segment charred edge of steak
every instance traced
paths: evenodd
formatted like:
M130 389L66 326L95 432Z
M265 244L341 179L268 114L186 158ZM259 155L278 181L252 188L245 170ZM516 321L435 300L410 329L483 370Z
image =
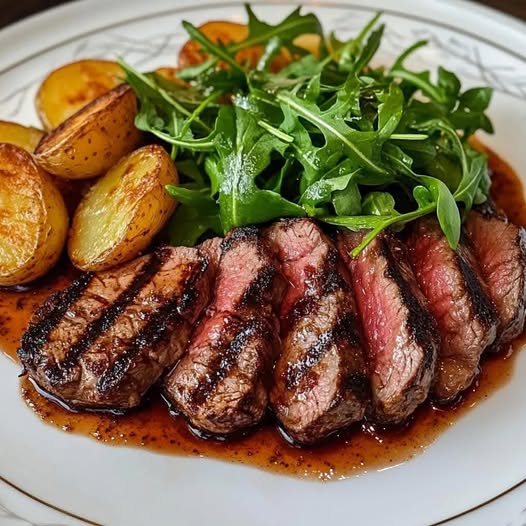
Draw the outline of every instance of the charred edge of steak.
M264 321L256 318L250 318L246 321L236 320L239 325L236 336L225 346L221 341L217 343L217 354L207 368L210 371L197 387L190 394L189 399L192 406L197 407L203 404L212 393L219 383L226 378L229 372L236 363L239 355L250 340L254 337L263 336L268 330Z
M391 250L388 239L382 235L380 242L381 244L381 254L386 259L387 265L386 273L388 278L392 279L398 285L403 303L408 308L408 325L410 334L412 339L420 345L425 351L423 370L433 366L434 347L435 335L431 333L436 326L435 321L427 310L421 304L415 296L410 286L404 278L399 270L397 261Z
M498 219L508 224L508 219L506 215L503 210L502 211L490 197L485 202L475 207L473 209L487 219L491 219L493 218Z
M259 228L255 226L248 226L246 227L242 227L236 228L222 241L221 246L222 254L232 249L238 242L245 241L253 240L259 237Z
M337 324L331 329L321 334L315 344L310 347L305 353L300 361L296 363L289 363L285 375L285 386L288 391L298 386L303 378L307 375L310 369L320 362L324 354L331 345L343 339L347 339L351 345L355 346L359 345L359 337L356 331L357 319L352 315L348 315L338 320Z
M128 348L100 378L97 383L97 389L101 392L106 392L116 387L123 379L133 361L142 350L150 347L161 340L165 335L171 324L177 319L182 319L184 313L195 300L197 292L195 285L207 270L208 260L203 260L185 281L183 295L179 298L173 298L152 314L147 323L143 328L134 338Z
M461 271L465 286L470 298L474 309L474 313L478 320L487 328L489 328L497 324L497 317L496 312L493 307L490 300L482 288L480 280L471 266L457 251L455 254L455 258Z
M67 411L74 413L79 413L83 412L109 414L117 416L121 416L130 413L138 408L116 408L110 405L106 406L87 406L80 404L74 404L67 400L57 395L52 393L44 388L33 378L30 375L28 378L31 384L37 393L44 398L56 404Z
M67 375L78 362L80 358L103 332L107 331L114 323L118 317L135 298L143 287L145 286L160 269L163 263L164 252L159 252L152 255L148 262L138 274L134 278L130 286L121 293L114 303L105 310L100 317L88 325L76 344L72 345L68 350L64 359L44 371L47 379L51 385L59 385L67 380Z
M23 335L20 348L17 350L17 354L24 366L28 366L29 362L35 362L37 357L41 354L40 350L47 342L51 331L56 327L71 305L79 299L90 283L93 278L94 274L90 272L87 272L78 277L67 289L52 294L46 301L37 311L35 315L39 321L31 325L27 331Z

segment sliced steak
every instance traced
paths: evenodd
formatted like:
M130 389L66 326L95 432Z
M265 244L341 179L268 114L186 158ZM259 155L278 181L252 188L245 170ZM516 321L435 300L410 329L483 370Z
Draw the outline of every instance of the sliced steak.
M268 229L267 236L275 251L285 277L289 283L282 305L280 317L281 321L282 353L276 365L271 400L273 408L286 433L296 441L302 443L313 443L363 418L369 398L369 384L360 336L355 302L345 267L335 247L314 222L306 219L278 221Z
M496 340L493 348L495 349L516 337L523 331L525 319L526 293L526 230L509 222L503 212L497 209L493 203L489 202L472 211L465 224L465 230L472 243L474 253L478 261L482 275L487 285L490 296L496 308L499 321Z
M209 300L213 277L207 259L195 249L163 247L124 266L97 274L84 273L66 290L52 295L36 313L23 337L18 355L26 370L41 388L71 407L123 410L139 405L142 397L167 367L173 366L185 349L191 328Z
M365 233L344 231L338 234L338 247L349 268L366 341L366 357L372 384L373 404L369 418L378 423L387 424L399 423L408 417L427 397L435 371L437 350L439 343L436 324L427 308L427 302L417 284L402 243L390 233L379 234L356 258L348 255L361 242Z
M217 435L231 434L257 424L265 414L272 371L279 348L278 323L275 311L280 302L283 288L283 280L265 241L257 228L241 228L235 230L226 237L221 246L222 251L213 301L192 337L187 354L167 377L164 384L165 396L190 422L192 426L206 433Z
M420 288L428 300L428 307L437 322L441 337L436 374L433 386L433 395L440 402L451 402L463 391L470 386L478 371L481 353L494 341L496 335L497 319L496 313L479 274L478 267L470 250L467 240L461 239L456 251L451 249L435 217L427 217L419 220L411 225L405 238L409 258Z

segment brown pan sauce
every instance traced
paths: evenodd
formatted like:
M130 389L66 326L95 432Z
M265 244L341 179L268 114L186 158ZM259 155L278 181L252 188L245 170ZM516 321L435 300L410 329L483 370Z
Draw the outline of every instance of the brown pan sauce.
M137 447L161 453L213 458L251 465L259 468L292 476L324 480L345 478L359 473L387 468L405 462L422 451L469 409L482 402L511 379L515 354L511 352L512 348L518 349L526 340L523 336L499 354L485 357L476 383L455 407L442 409L426 404L419 408L407 424L396 429L380 430L358 425L318 446L309 448L298 448L289 444L281 436L270 419L246 436L221 442L201 439L192 434L183 418L171 416L157 393L153 393L144 406L124 416L95 413L71 413L39 395L26 377L21 380L22 396L26 403L42 420L67 432L86 435L106 444ZM36 286L0 291L0 348L15 361L18 342L35 308L54 290L65 288L76 272L67 266L58 268ZM526 225L526 209L521 182L510 166L493 153L488 152L494 174L492 186L495 200L515 223Z

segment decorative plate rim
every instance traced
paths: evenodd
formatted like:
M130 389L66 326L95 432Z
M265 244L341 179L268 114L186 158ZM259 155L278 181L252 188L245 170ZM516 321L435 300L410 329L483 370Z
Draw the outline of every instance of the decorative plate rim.
M163 14L173 14L200 9L224 7L236 7L244 4L243 0L207 0L205 4L193 5L187 0L180 0L178 7L153 12L146 9L146 14L121 19L117 22L105 25L95 24L89 30L58 40L53 38L54 42L44 47L35 53L23 54L12 62L3 62L0 57L0 76L11 70L40 55L74 41L112 28L122 26L145 18L159 16ZM59 17L79 17L79 6L92 8L107 7L107 0L85 0L51 8L10 25L0 30L0 48L5 43L19 40L26 33L52 22L56 22ZM459 33L489 45L521 61L526 64L526 52L522 53L509 48L505 43L501 43L460 27L422 16L410 14L395 8L381 9L388 14L423 22ZM495 24L505 24L526 42L526 22L487 6L478 5L466 0L443 0L439 3L446 9L450 6L466 9L483 17L490 17ZM358 4L335 0L270 0L255 0L250 3L257 5L302 5L313 8L320 7L374 11L378 9L372 4ZM0 481L26 497L63 515L90 525L99 526L99 523L70 512L29 493L0 475ZM443 525L470 514L517 490L526 483L526 478L497 495L467 510L432 524L431 526ZM428 0L435 5L440 0Z

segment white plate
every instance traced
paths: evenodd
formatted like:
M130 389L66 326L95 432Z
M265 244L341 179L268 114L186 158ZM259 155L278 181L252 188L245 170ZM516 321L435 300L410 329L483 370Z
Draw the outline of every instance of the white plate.
M0 398L3 404L0 434L0 475L8 482L49 504L95 523L114 525L205 525L338 524L408 526L438 523L489 501L526 478L526 410L525 398L526 353L518 356L512 381L466 415L417 458L400 466L329 484L297 480L219 461L159 455L134 449L105 447L83 436L71 436L43 424L25 407L19 396L16 365L0 356ZM123 57L143 70L174 63L178 47L185 38L180 25L182 17L196 23L212 19L244 20L243 10L239 2L209 1L206 5L192 0L92 0L70 4L0 31L0 117L37 125L32 99L41 78L53 68L80 57ZM428 38L431 44L417 55L416 66L429 67L441 65L459 72L466 86L488 84L497 89L490 112L498 133L486 141L519 170L526 168L526 27L519 22L473 4L441 0L414 1L362 0L362 5L317 0L311 7L328 27L346 35L352 34L379 8L383 9L387 30L380 58L387 61L415 39ZM23 524L55 525L86 524L34 501L11 486L0 484L0 524L19 526ZM520 513L526 504L526 492L521 488L450 523L462 525L522 525L526 520ZM290 3L272 4L258 1L255 10L265 18L277 21L294 6Z

